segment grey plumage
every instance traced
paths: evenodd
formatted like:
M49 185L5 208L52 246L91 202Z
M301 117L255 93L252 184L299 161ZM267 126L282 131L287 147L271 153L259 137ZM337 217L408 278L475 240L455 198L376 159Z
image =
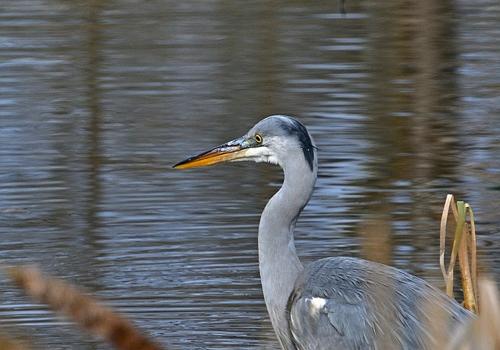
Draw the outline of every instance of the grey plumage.
M355 349L427 349L436 345L436 335L447 337L455 325L474 317L444 294L424 281L403 271L384 265L356 258L338 257L319 260L304 268L296 254L293 233L297 219L311 196L317 176L317 154L313 139L300 122L288 116L271 116L260 121L244 136L179 163L174 167L185 168L214 164L218 162L248 160L278 164L284 170L284 179L282 187L267 203L260 220L258 238L259 266L264 297L271 322L283 349L290 350ZM435 329L433 316L439 316L440 326L439 333Z
M289 324L295 347L301 349L436 349L438 339L444 335L453 333L457 324L471 317L470 313L425 281L400 270L384 265L360 259L347 257L325 258L310 264L298 278L288 302ZM324 299L324 305L318 308L311 304L314 298Z

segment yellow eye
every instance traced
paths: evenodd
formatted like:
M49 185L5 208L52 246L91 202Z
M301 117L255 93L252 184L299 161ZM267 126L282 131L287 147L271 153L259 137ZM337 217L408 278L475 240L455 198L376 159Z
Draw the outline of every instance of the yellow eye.
M260 134L256 134L254 137L255 141L259 144L261 144L263 141L263 139L261 135Z

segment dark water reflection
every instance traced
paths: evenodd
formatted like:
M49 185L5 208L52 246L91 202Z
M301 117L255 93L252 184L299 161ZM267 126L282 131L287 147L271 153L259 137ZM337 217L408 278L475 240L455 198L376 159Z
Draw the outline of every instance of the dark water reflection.
M309 126L320 149L320 172L316 192L297 228L297 248L305 261L338 254L361 256L398 266L441 285L438 263L438 220L446 192L452 192L471 203L477 212L482 265L500 279L499 243L500 140L500 6L496 0L397 2L347 2L347 16L339 15L337 2L234 2L2 0L0 11L0 260L9 264L38 263L47 271L81 285L116 306L161 341L184 348L236 349L277 348L262 299L257 267L256 232L260 212L282 179L278 169L242 163L188 172L171 171L170 165L186 156L240 135L264 115L279 113L297 115ZM104 349L43 307L32 303L2 277L0 305L1 328L27 336L43 348Z

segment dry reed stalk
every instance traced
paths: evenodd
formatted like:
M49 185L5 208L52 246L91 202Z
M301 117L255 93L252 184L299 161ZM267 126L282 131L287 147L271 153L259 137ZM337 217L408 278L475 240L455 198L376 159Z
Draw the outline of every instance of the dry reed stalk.
M472 209L468 204L461 201L455 202L453 195L448 194L445 203L441 219L440 230L440 265L446 285L446 293L453 299L453 292L454 270L457 258L459 262L462 279L462 286L464 294L464 307L475 313L479 312L477 296L478 295L477 284L476 241L474 215ZM446 267L445 260L445 254L447 226L450 208L452 212L456 225L455 232L448 267Z
M108 307L102 305L90 296L85 295L74 287L62 281L44 276L36 267L13 267L8 269L9 274L18 286L35 299L50 306L54 310L67 316L84 329L110 342L116 349L125 350L160 350L161 348L137 330L131 322Z
M459 261L460 269L462 276L462 287L463 291L464 299L463 303L465 308L477 314L478 313L478 309L476 301L476 294L474 291L471 270L469 263L469 257L467 243L463 242L459 250Z

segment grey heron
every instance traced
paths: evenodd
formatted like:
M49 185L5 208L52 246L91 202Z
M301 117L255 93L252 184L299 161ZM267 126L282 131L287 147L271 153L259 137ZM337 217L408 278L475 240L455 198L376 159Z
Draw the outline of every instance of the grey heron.
M259 267L265 303L275 332L283 349L317 350L326 349L426 349L436 347L438 339L451 334L454 327L474 316L439 290L423 280L404 271L381 264L353 257L334 257L322 259L303 266L296 252L293 233L299 215L311 197L317 176L317 149L305 126L290 116L274 115L261 120L243 136L176 164L173 168L184 169L209 165L227 161L245 161L266 162L279 165L283 169L284 177L282 187L268 202L261 216L258 232ZM440 321L438 330L433 320L435 315Z

